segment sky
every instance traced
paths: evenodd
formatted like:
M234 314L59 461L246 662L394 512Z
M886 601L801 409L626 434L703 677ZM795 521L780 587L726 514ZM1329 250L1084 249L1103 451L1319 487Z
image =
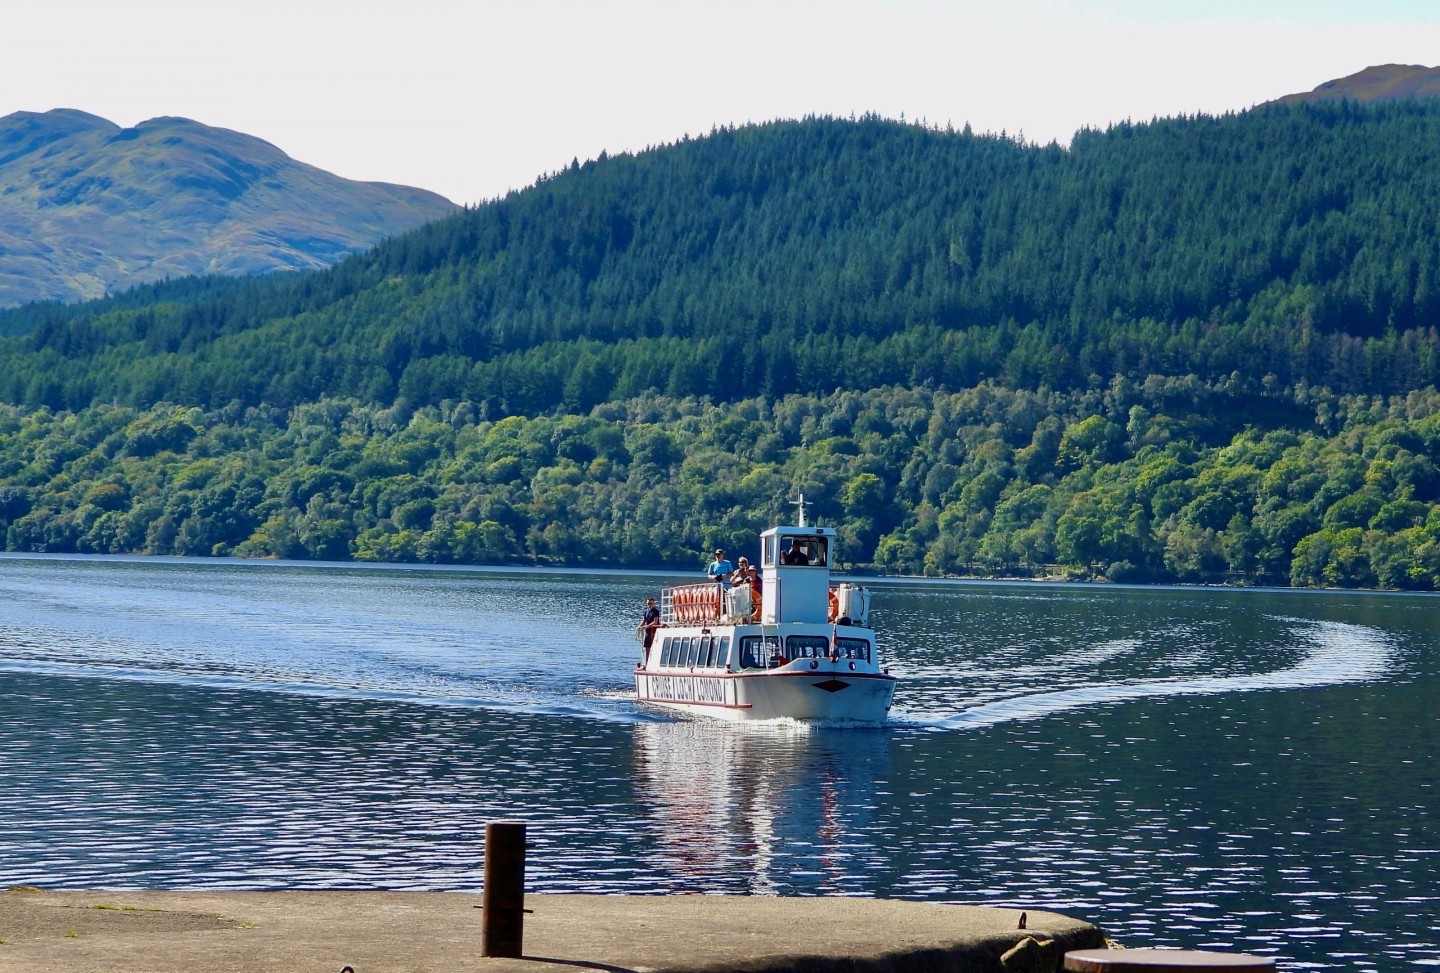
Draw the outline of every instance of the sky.
M171 0L49 0L14 4L0 29L0 113L78 108L127 127L156 116L179 116L263 138L296 159L345 177L422 187L466 205L493 199L579 160L667 144L723 126L815 115L877 115L1066 144L1076 130L1121 121L1241 110L1381 63L1440 65L1440 3L1430 0L670 0L247 0L243 5Z

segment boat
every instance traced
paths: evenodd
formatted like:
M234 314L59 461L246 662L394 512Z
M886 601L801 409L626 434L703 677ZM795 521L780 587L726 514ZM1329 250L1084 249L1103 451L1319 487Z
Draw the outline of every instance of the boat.
M851 723L883 723L892 704L897 678L880 666L874 631L868 626L870 592L858 584L832 581L831 572L838 536L833 528L807 525L801 496L796 526L775 526L761 533L758 583L703 582L661 589L659 623L645 648L643 627L636 630L643 654L635 669L636 701L663 709L732 720L792 720Z

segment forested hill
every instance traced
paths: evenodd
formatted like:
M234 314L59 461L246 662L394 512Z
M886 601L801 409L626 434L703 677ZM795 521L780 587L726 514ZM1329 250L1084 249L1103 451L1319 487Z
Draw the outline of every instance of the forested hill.
M891 384L968 388L987 378L1012 388L1076 389L1116 375L1194 375L1209 383L1231 375L1359 392L1399 392L1437 381L1440 267L1440 104L1275 106L1234 116L1184 118L1077 133L1069 149L885 121L816 119L723 130L661 149L574 165L527 190L391 240L326 272L225 285L187 280L117 302L0 314L0 331L34 330L0 347L0 400L74 408L101 402L290 405L329 394L370 402L469 400L491 415L584 409L651 390L724 399Z
M840 528L842 563L888 571L1440 589L1440 296L1440 106L1420 99L1384 104L1305 104L1080 132L1068 148L883 121L819 119L728 129L647 152L577 163L528 189L386 242L327 271L235 280L196 278L153 285L96 304L36 306L1 315L0 442L0 523L6 550L702 567L706 550L744 551L800 491L817 501L815 520Z

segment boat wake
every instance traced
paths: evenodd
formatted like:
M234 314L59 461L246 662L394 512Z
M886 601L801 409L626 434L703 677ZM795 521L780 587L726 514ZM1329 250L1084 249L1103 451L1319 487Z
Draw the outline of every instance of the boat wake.
M898 722L931 729L978 728L1011 721L1039 719L1065 711L1159 697L1306 688L1368 681L1382 678L1391 669L1396 649L1391 637L1377 629L1361 625L1276 617L1296 636L1301 657L1295 665L1270 672L1230 676L1173 678L1128 682L1110 682L1042 693L1033 693L985 703L952 715L933 717L914 713L899 715Z
M290 678L264 678L248 672L214 672L163 670L131 665L0 658L0 672L110 682L145 683L236 694L256 693L377 703L489 711L547 717L560 716L628 724L664 721L666 717L634 710L633 695L618 690L584 691L571 694L545 692L514 687L486 687L491 691L479 696L460 688L412 685L400 682L363 684L316 681L294 672Z

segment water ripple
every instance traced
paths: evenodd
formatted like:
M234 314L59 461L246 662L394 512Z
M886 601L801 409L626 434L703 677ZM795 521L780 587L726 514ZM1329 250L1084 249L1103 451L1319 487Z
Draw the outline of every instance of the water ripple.
M1440 728L1433 706L1440 627L1434 599L1028 586L877 584L876 611L886 663L903 679L892 726L830 729L783 721L739 726L637 712L629 693L634 615L657 579L513 572L443 572L145 563L0 561L0 883L43 887L478 890L485 821L513 818L530 824L527 878L534 891L876 896L1068 911L1130 944L1265 951L1291 969L1407 970L1440 964L1434 918L1440 879L1440 835L1432 825Z

